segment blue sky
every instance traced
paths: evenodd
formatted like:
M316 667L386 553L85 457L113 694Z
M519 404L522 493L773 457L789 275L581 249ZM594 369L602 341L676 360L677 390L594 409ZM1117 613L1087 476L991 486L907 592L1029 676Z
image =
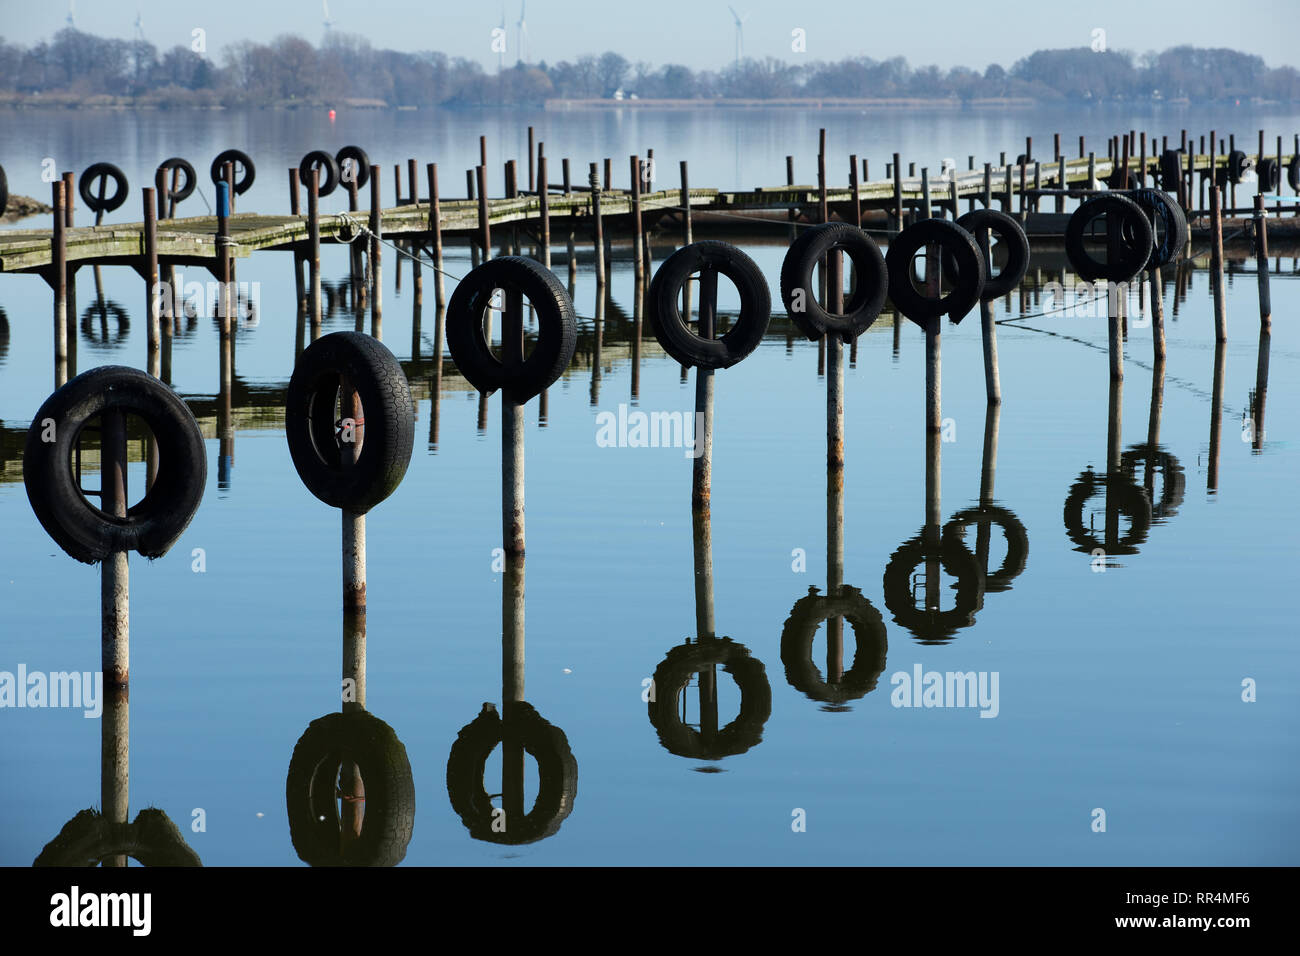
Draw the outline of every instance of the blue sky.
M1143 51L1184 44L1230 47L1263 56L1270 66L1294 64L1294 0L1258 0L1232 15L1220 0L1138 3L1127 0L1097 0L1081 5L1038 4L1025 9L1042 11L1016 23L1006 5L936 0L900 4L853 0L731 0L737 11L747 17L743 26L745 55L824 59L866 55L879 59L902 54L913 64L966 65L982 69L993 61L1007 65L1034 49L1090 45L1094 28L1104 29L1109 47ZM658 0L634 4L596 0L528 0L526 14L529 60L557 61L612 48L633 61L680 62L693 68L720 67L735 57L735 24L723 0ZM147 38L161 48L188 42L193 27L206 29L210 52L240 38L264 41L288 31L318 42L324 30L321 0L223 0L219 3L179 0L74 0L76 27L99 35L132 36L138 12ZM491 30L502 22L500 1L450 3L440 0L327 0L336 29L367 36L375 46L406 50L433 49L495 65L497 58L490 49ZM63 27L68 11L66 0L0 0L0 35L10 42L34 43ZM515 51L520 1L510 0L505 7L508 50ZM791 33L797 28L806 31L806 54L791 52Z

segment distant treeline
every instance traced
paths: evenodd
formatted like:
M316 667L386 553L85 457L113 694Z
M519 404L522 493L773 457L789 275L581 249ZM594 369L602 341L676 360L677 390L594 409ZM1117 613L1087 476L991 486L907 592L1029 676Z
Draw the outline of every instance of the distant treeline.
M900 56L881 61L864 56L832 62L789 62L775 58L747 59L719 70L693 70L685 66L633 63L613 51L555 63L516 64L488 72L477 62L436 52L410 53L374 48L360 36L331 33L319 47L290 34L264 44L246 41L224 47L218 60L183 45L161 52L148 41L101 38L66 27L49 40L28 48L0 41L0 101L78 105L121 103L164 106L279 106L363 103L379 106L472 106L540 104L551 98L604 99L620 93L642 99L936 98L965 100L1011 98L1045 101L1300 101L1300 72L1289 66L1269 68L1260 57L1229 50L1183 47L1143 54L1077 48L1034 52L1006 69L994 63L985 69L912 67Z

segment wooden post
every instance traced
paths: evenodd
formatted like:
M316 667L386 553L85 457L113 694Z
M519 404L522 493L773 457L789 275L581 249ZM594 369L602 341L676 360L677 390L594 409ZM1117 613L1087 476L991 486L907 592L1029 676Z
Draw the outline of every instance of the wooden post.
M486 193L486 166L480 165L476 170L478 201L479 240L483 255L485 261L491 257L491 239L488 203Z
M535 140L534 127L530 125L527 129L528 153L528 191L532 192L536 190L535 166Z
M612 181L612 159L606 156L603 161L604 183L603 190L607 192L612 190L613 186Z
M862 220L860 190L858 177L857 156L855 154L850 156L849 175L849 182L852 195L853 211L853 224L860 228Z
M1260 319L1260 327L1255 394L1252 411L1252 446L1257 450L1262 448L1264 437L1264 421L1268 375L1271 332L1271 302L1268 258L1266 214L1262 197L1257 195L1254 204L1255 243Z
M525 554L524 469L524 407L509 397L508 390L502 390L502 501L503 547L508 557L521 557ZM506 291L504 295L502 327L502 361L507 369L517 369L523 364L523 310L521 293Z
M634 274L639 282L643 276L642 236L641 197L641 180L640 161L638 156L632 155L630 161L631 203Z
M377 339L382 339L382 216L380 182L380 167L372 164L370 179L370 220L369 229L372 234L370 248L372 285L371 290L371 335Z
M1227 341L1225 292L1224 287L1223 262L1222 213L1219 187L1213 184L1210 189L1211 239L1211 279L1213 283L1213 293L1216 342L1223 343Z
M604 245L603 228L600 202L601 194L599 177L596 163L592 162L589 167L589 183L591 192L592 212L594 223L594 244L596 276L596 282L599 289L603 289L606 282L604 254Z
M143 270L145 274L147 318L147 371L156 378L161 376L161 346L161 291L158 287L159 279L159 266L157 244L157 226L156 193L154 188L142 188L144 223L143 235L144 245Z
M571 188L570 169L570 161L568 157L562 158L562 172L563 192L565 196L570 196L572 192Z
M542 263L548 270L551 266L549 204L549 190L546 184L547 165L545 156L538 151L536 173L540 178L539 187L537 191L539 202L540 234Z
M987 162L984 165L984 178L982 202L985 209L992 209L992 164Z
M1057 178L1057 184L1058 189L1063 191L1069 188L1067 178L1067 163L1063 155L1057 158L1058 167ZM1063 213L1065 208L1066 195L1061 191L1055 198L1055 211L1058 213Z
M52 193L53 219L50 281L54 291L53 339L54 343L55 388L64 385L68 378L67 248L66 244L65 182L60 179L51 183Z
M901 231L903 227L902 196L902 184L900 154L896 151L893 155L893 174L894 194L893 199L894 227L896 231Z
M322 307L319 216L319 167L313 167L310 173L307 186L308 214L308 253L309 315L311 327L311 340L314 341L320 337L322 328Z
M692 510L696 516L707 516L711 509L711 464L712 458L714 373L712 369L696 366L695 427L696 454L693 460L692 489ZM711 268L703 268L699 274L700 298L698 320L698 334L703 338L712 339L716 330L717 272Z
M445 287L443 265L443 248L437 163L430 163L426 166L431 204L429 226L432 239L432 250L434 259L435 279L435 306L442 307L445 302Z
M688 165L686 160L681 160L679 164L680 169L682 214L683 218L683 244L689 246L692 242L692 227L688 175Z

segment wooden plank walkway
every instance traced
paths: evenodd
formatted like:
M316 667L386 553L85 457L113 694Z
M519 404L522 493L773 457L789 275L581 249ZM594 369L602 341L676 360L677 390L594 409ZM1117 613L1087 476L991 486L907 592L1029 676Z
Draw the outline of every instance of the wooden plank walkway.
M816 185L788 185L737 192L698 187L688 190L691 212L757 220L765 212L786 221L791 210L814 211L821 196ZM145 254L143 223L130 223L66 229L67 259L70 265L137 265ZM229 218L232 256L243 259L255 251L300 249L308 240L307 216L237 213ZM165 263L214 267L218 263L215 215L158 221L158 258ZM52 257L52 231L48 229L0 231L0 272L40 272L49 269ZM898 200L892 178L859 184L859 195L863 209L891 210L899 199L905 211L921 207L924 201L921 177L903 177ZM385 238L428 236L429 202L382 209L381 226ZM540 221L540 200L534 192L515 197L488 199L490 227ZM592 217L592 196L587 190L562 193L554 184L548 198L549 215L556 228ZM479 228L477 199L441 199L441 230L448 235L474 235ZM320 214L320 240L325 243L347 242L369 223L367 211ZM1088 158L1067 159L1064 184L1059 181L1058 162L1042 163L1038 169L1041 188L1073 188L1088 185ZM641 213L650 219L681 210L681 190L667 189L641 194ZM601 217L628 216L634 209L630 190L613 190L600 192ZM983 168L955 173L957 198L980 199L985 191ZM935 175L929 182L930 201L936 209L952 202L952 181ZM1007 168L993 167L991 192L995 202L1008 195ZM831 209L852 203L852 189L841 186L826 190ZM1115 173L1118 162L1099 157L1095 159L1094 174L1099 181ZM1013 198L1021 195L1021 167L1011 165L1010 190ZM1210 155L1193 156L1193 169L1202 171L1210 169ZM1034 165L1025 165L1026 194L1034 188ZM1159 157L1146 157L1146 173L1158 172ZM1140 161L1130 156L1130 171L1137 173ZM1226 165L1226 157L1215 156L1215 167Z

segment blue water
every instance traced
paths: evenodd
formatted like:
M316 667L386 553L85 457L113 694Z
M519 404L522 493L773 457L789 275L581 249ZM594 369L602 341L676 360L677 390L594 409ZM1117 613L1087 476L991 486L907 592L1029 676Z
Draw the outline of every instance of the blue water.
M368 516L368 709L394 730L409 758L417 804L407 864L1295 864L1300 858L1297 755L1300 667L1290 589L1295 585L1300 348L1295 260L1277 259L1265 439L1259 452L1240 436L1257 369L1258 319L1254 274L1235 275L1226 292L1229 328L1221 409L1212 408L1214 345L1210 285L1202 264L1169 327L1159 443L1184 469L1184 500L1137 547L1098 573L1064 530L1063 502L1083 471L1106 471L1108 393L1105 318L1038 316L1042 303L995 302L1002 375L995 496L1027 529L1026 568L946 643L924 644L895 621L882 590L885 564L925 524L924 341L915 325L902 327L897 352L888 314L863 339L847 373L843 577L883 615L889 649L876 689L834 713L787 683L779 641L795 601L826 585L825 397L814 344L775 329L750 359L718 374L711 530L716 631L749 648L771 687L771 709L755 747L718 761L678 757L659 744L641 684L674 647L696 636L689 460L680 449L598 447L595 416L627 402L644 411L691 411L695 389L644 328L636 399L625 325L607 327L597 402L586 355L549 392L545 427L535 401L527 409L526 699L565 736L579 769L575 806L554 836L516 848L473 839L451 807L445 779L451 743L487 700L501 705L501 586L491 553L499 544L499 397L479 430L477 397L448 366L440 398L438 445L430 448L428 383L419 383L415 454L401 488ZM213 419L205 419L210 476L202 508L172 553L157 562L131 559L131 815L149 805L165 810L206 865L296 864L287 824L284 783L294 745L310 722L340 706L339 516L300 485L273 410L237 428L229 487L219 487ZM98 670L98 571L63 556L34 519L13 461L0 485L0 586L5 592L0 671ZM70 709L1 709L0 862L27 866L78 810L99 804L99 724ZM978 317L943 329L943 412L955 440L942 443L942 518L978 503L986 412ZM678 124L696 183L774 182L792 141L813 155L818 116L789 131L778 114ZM48 291L39 278L5 276L0 291L10 335L0 354L0 421L19 437L52 385ZM260 321L237 334L236 379L254 390L282 388L294 366L294 303L287 256L265 253L239 263L240 280L261 283ZM139 167L163 132L201 122L187 116L6 116L33 134L5 139L29 159L55 142L81 160L115 155ZM891 675L922 670L998 673L1000 698L995 720L972 708L895 708ZM665 142L674 116L545 117L552 142L582 143L593 129L613 156ZM951 118L936 126L932 156L1021 149L1027 126L1046 121L1014 115ZM268 170L321 137L318 118L256 114L204 118L232 143L232 127L266 144ZM183 396L211 401L218 389L217 328L206 318L174 342L172 382ZM132 315L130 335L110 352L79 343L79 366L144 363L143 288L126 269L104 269L105 294ZM1152 383L1150 330L1133 326L1122 398L1124 449L1146 441ZM451 117L396 137L383 162L446 147L452 169L478 148L457 130L516 119ZM411 271L397 293L391 252L386 254L383 341L413 370ZM863 133L875 161L893 141L919 153L922 130L909 120ZM612 305L632 317L634 284L625 248L614 263ZM703 145L744 125L756 146L733 159ZM584 262L573 293L585 327L595 314L595 280ZM776 293L782 246L747 246ZM436 312L426 270L420 353L428 362ZM1211 424L1222 426L1216 491L1207 489ZM721 723L736 713L740 694L719 670ZM325 249L326 281L347 276L344 252ZM43 195L15 167L5 156L12 191ZM376 142L409 119L369 116ZM1086 116L1078 124L1118 129L1127 118ZM844 141L861 119L827 115ZM1150 127L1174 133L1187 117L1148 118ZM467 272L467 251L455 246L446 269ZM91 302L94 283L83 270L78 301ZM206 551L206 573L191 571L192 549ZM1060 252L1035 260L1055 279ZM811 658L825 672L824 627ZM1106 810L1106 832L1093 832L1094 808ZM1230 127L1253 142L1254 118ZM351 328L350 315L336 315L325 329ZM991 564L1006 553L995 535ZM190 828L201 807L207 830Z

